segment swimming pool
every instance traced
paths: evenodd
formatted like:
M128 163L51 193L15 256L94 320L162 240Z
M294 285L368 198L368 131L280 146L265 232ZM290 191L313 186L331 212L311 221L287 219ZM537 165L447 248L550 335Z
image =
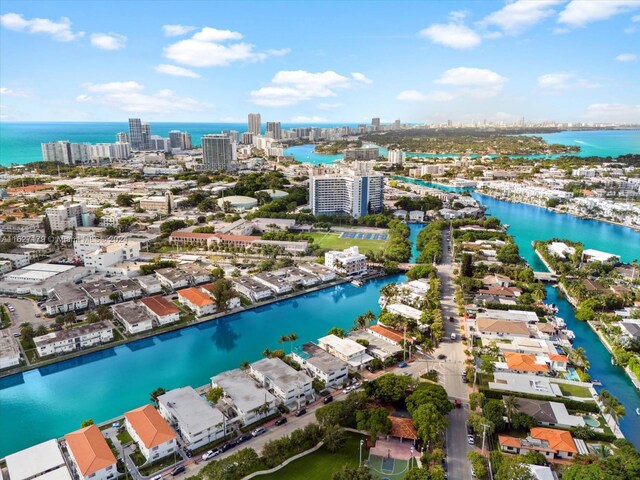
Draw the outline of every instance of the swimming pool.
M588 416L584 416L583 419L586 424L591 427L598 427L600 426L600 422L596 419L592 417L587 415Z
M564 374L564 378L567 380L578 381L582 381L574 368L568 368L566 373Z

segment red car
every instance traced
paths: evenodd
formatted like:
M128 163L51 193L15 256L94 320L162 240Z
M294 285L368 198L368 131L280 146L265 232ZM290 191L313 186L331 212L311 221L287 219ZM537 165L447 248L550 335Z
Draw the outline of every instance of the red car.
M462 401L459 399L455 399L454 403L456 408L462 408Z

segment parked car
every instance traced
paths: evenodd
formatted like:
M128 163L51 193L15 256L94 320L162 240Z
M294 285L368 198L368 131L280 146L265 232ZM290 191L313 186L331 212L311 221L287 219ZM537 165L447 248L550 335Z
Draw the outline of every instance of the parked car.
M176 476L185 472L186 470L186 466L185 468L184 464L173 469L171 473L172 476Z
M202 456L202 460L208 460L214 457L219 452L217 449L215 454L213 450L209 450Z
M449 317L449 322L454 322L454 317L450 316Z
M162 480L162 478L163 478L161 474L159 474L155 476L150 480Z
M253 430L251 434L254 437L256 437L266 432L266 428L261 426Z
M452 341L453 340L456 340L457 338L457 337L456 333L452 333L450 337Z
M362 386L362 382L359 381L355 383L352 388L354 390L360 388Z
M472 433L473 435L473 430L471 426L467 423L466 427L467 429L467 434L471 435Z
M468 380L466 376L467 375L463 376L462 377L462 383L464 384L468 383Z
M288 421L286 417L280 417L275 421L275 425L278 426L285 424Z
M323 402L325 405L332 402L334 398L330 395L326 397L325 397L323 401Z
M225 452L230 449L235 445L234 442L230 442L223 444L220 448L220 450L221 452Z
M406 368L408 365L408 363L404 361L399 363L398 362L398 367L401 368Z
M455 407L458 408L462 408L462 401L459 399L455 399L454 402Z
M446 355L444 354L440 354L436 357L441 360L442 360L446 359Z
M295 413L296 418L297 417L299 417L305 414L306 414L306 410L307 409L303 408L299 410Z
M475 440L473 435L469 434L470 435L467 435L468 444L471 445L475 445Z
M377 371L377 369L376 369L370 365L369 365L365 368L371 373L373 373Z
M237 443L238 445L247 441L254 437L250 434L244 434L239 437L238 436Z

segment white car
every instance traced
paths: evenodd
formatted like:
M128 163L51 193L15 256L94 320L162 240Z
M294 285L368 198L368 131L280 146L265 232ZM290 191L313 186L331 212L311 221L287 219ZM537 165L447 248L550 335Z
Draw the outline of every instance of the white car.
M209 450L202 456L202 460L208 460L212 458L218 454L219 452L218 450L214 451L213 450Z
M256 437L266 432L266 428L264 427L259 427L254 430L251 433L253 437Z
M473 435L469 435L467 436L468 444L471 445L475 445L475 440Z
M349 386L347 387L343 390L344 395L345 394L351 393L350 392L354 389L351 386Z

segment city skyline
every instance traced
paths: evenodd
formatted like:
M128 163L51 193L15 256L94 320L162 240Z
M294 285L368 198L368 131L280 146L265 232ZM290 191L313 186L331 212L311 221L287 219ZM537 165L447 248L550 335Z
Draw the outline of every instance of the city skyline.
M437 122L493 122L540 121L626 123L640 120L640 65L637 46L640 33L640 2L628 0L602 1L560 0L414 3L410 2L307 2L292 8L289 2L200 3L184 1L177 12L166 3L129 2L127 17L107 2L20 2L8 0L1 6L0 119L4 121L111 121L138 116L149 122L220 122L247 123L247 112L261 112L262 121L279 121L285 124L370 123L373 116L388 124L399 118L408 123Z

